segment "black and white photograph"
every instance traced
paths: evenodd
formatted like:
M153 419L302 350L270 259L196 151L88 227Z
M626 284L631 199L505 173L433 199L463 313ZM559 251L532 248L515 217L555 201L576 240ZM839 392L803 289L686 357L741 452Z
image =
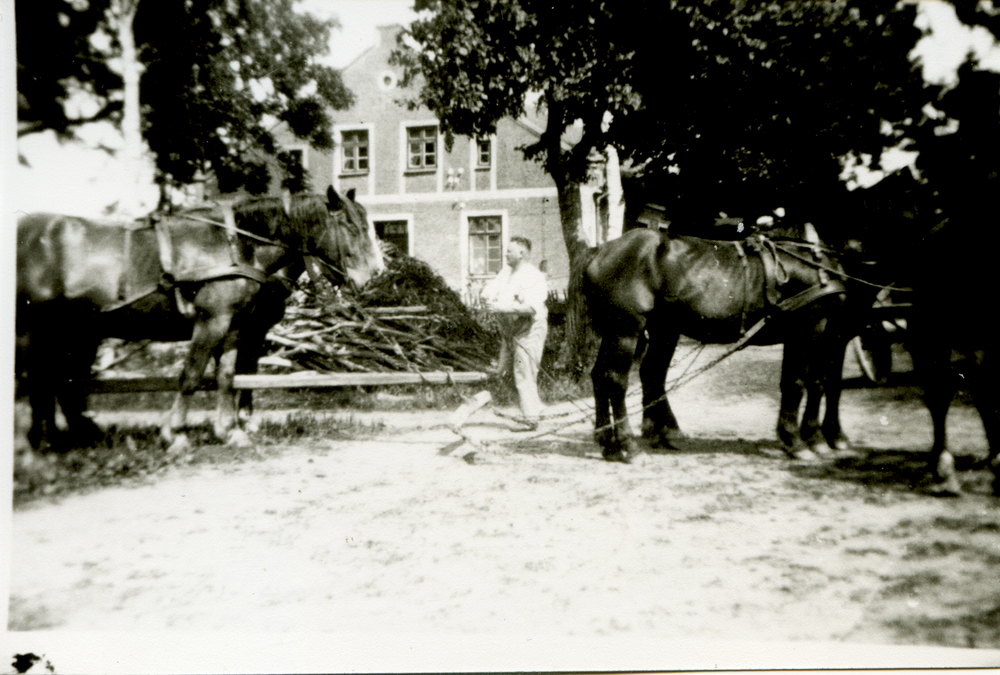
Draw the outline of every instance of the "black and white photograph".
M1000 274L1000 6L969 0L634 0L3 0L0 4L0 83L4 112L2 183L6 330L3 480L12 504L3 519L1 673L582 672L1000 668L1000 326L995 315Z

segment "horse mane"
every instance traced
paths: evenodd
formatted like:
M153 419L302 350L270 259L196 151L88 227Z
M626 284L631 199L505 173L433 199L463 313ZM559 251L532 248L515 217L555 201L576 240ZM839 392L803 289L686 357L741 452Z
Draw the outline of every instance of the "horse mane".
M326 226L328 214L326 202L320 195L309 193L299 193L292 195L289 211L289 218L286 224L289 235L303 240L310 234Z
M271 237L280 231L281 227L287 219L282 198L272 196L249 197L233 204L233 211L239 228L261 237Z

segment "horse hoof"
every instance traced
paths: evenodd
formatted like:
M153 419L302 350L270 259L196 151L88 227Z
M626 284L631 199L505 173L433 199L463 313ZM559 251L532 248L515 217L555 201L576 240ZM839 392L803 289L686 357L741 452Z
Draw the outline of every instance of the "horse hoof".
M235 428L229 435L226 445L235 448L248 448L253 446L253 443L249 435L243 429Z
M815 456L822 457L831 455L833 452L832 448L831 448L824 439L810 445L810 450Z
M646 436L647 439L651 448L667 450L680 450L674 443L674 440L681 435L669 435L665 432L657 432Z
M928 491L931 495L939 497L957 497L962 495L962 489L960 484L955 476L950 476L949 478L935 483L928 488Z
M797 461L810 462L819 461L817 455L810 449L807 448L795 451L788 451L791 458Z
M187 454L192 448L191 444L186 434L178 434L173 439L166 451L170 455L176 455Z
M611 451L607 451L603 453L604 459L609 462L618 462L631 465L632 459L628 452L622 449L618 449Z

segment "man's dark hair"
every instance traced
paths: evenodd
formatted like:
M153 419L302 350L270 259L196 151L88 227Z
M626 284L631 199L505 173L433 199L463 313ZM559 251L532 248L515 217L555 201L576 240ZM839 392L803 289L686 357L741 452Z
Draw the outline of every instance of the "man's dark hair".
M526 237L520 236L511 237L510 242L513 243L515 242L521 244L530 254L532 247L531 241Z

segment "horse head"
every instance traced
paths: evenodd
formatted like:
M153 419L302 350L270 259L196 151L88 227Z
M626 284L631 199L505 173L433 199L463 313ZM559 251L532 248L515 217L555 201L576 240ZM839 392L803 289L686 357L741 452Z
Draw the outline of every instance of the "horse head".
M316 250L315 254L323 258L355 285L361 287L386 268L374 229L363 206L354 200L355 190L349 190L343 199L331 185L327 191L327 201L326 206L329 216L327 226L321 236L317 237L314 244Z

